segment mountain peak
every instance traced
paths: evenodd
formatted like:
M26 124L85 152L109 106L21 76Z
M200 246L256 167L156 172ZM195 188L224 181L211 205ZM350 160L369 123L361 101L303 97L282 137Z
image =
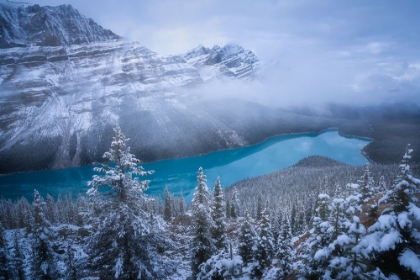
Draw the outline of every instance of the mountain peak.
M238 44L228 44L222 47L215 45L210 49L200 45L184 54L181 56L190 64L199 69L204 69L213 68L214 71L210 71L212 73L216 73L216 76L224 76L240 78L249 78L254 75L258 68L259 61L256 55L251 50L246 50ZM209 79L203 77L204 81ZM207 73L208 71L203 71Z
M92 20L85 17L70 5L50 6L31 5L24 3L12 2L5 0L0 0L0 48L21 47L25 47L33 45L40 46L64 46L106 41L120 39L120 37L109 30L105 29Z

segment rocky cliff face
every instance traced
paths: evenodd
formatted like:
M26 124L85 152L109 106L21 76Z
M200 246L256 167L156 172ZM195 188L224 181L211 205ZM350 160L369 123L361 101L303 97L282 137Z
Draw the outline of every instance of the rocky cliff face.
M238 46L229 45L222 48L216 46L211 49L200 47L181 55L163 57L135 42L129 42L81 15L72 6L44 7L0 1L0 173L69 167L100 161L103 153L109 146L113 126L120 124L127 135L132 138L131 144L134 153L144 160L154 160L171 157L194 155L223 148L237 147L246 144L249 130L237 117L244 108L221 103L216 109L197 97L205 81L221 77L251 79L259 67L258 57ZM266 109L255 108L247 122L253 124L262 122L271 123ZM264 137L271 128L260 126L260 136ZM224 114L222 110L227 110L233 118ZM249 112L252 106L244 105Z
M86 18L70 5L61 5L56 7L21 4L2 0L0 3L0 48L24 47L35 46L60 46L108 41L109 40L117 40L121 38L109 30L103 28L97 24L91 19Z
M246 79L253 78L260 69L261 67L259 60L253 52L249 50L244 50L241 46L235 45L227 45L222 48L216 45L210 49L201 45L182 55L182 56L188 63L192 65L200 71L203 79L208 80L217 77L223 76Z

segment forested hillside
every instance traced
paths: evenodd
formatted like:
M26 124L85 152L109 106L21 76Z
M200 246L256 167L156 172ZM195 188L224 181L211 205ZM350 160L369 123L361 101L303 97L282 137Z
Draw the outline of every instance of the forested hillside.
M194 196L191 205L186 205L182 197L173 197L166 188L163 199L148 197L142 193L148 187L148 181L139 181L133 174L146 175L153 171L142 170L128 146L128 140L117 126L110 150L103 155L112 165L103 165L92 179L87 197L81 194L75 202L69 197L55 199L49 196L43 199L36 190L32 204L23 198L14 202L0 199L0 278L5 279L263 279L416 279L420 276L419 242L420 210L417 203L420 180L415 178L418 167L411 169L409 163L412 150L408 147L400 165L385 165L371 164L361 167L348 166L323 157L310 157L289 168L270 174L241 181L226 190L222 188L223 178L217 179L211 192L206 181L205 170L199 168Z

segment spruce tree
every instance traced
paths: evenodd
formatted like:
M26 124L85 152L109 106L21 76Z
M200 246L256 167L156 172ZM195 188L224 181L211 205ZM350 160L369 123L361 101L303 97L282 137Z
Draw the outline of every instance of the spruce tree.
M212 222L210 214L210 194L206 182L206 177L203 172L203 168L199 167L197 179L198 183L196 187L192 201L193 225L193 237L191 247L191 265L193 277L195 277L199 272L199 266L207 261L212 256L215 249L210 231L212 227Z
M376 223L369 228L370 233L368 237L366 246L372 250L372 255L376 257L376 264L387 276L393 273L397 275L402 279L413 279L420 278L420 255L417 250L420 248L420 239L418 238L420 230L420 208L416 205L417 199L413 195L419 192L420 186L420 180L412 176L410 169L409 161L411 158L412 149L407 146L406 152L399 167L399 172L393 185L384 197L378 202L389 203L391 207L382 212Z
M121 279L156 278L164 277L166 270L155 269L159 262L159 258L156 252L157 242L160 233L154 231L150 228L149 221L150 216L142 208L148 199L143 192L147 189L149 181L140 181L132 175L145 175L153 173L144 171L142 167L138 166L139 160L130 152L130 148L126 146L128 140L122 132L119 126L114 129L115 135L112 140L111 149L102 156L115 165L104 164L94 170L104 175L94 175L92 180L89 184L88 194L92 197L94 204L92 215L92 220L96 225L96 230L90 240L91 269L98 272L101 278L108 279L114 278ZM107 189L100 193L101 188Z
M358 180L358 184L360 185L360 192L362 201L366 202L367 201L373 196L374 190L374 183L369 168L369 164L365 164L365 171L362 177Z
M171 200L171 196L169 192L168 188L166 185L164 192L164 214L163 216L166 221L170 221L172 217L172 209L171 205L172 201Z
M0 223L0 278L6 279L10 278L9 274L9 270L7 262L6 253L7 255L6 246L6 242L4 238L4 234L5 230L1 222Z
M33 208L34 218L33 230L32 253L33 253L32 276L37 279L53 279L57 277L57 272L55 269L55 263L53 257L53 252L50 237L51 233L49 227L51 226L50 222L46 219L46 203L40 195L35 189L34 194Z
M271 265L271 262L274 251L274 237L272 231L269 217L267 208L260 213L260 219L258 222L258 228L257 230L259 234L258 251L256 255L256 259L259 264L258 270L262 275L263 271Z
M247 265L255 261L255 257L258 243L258 237L252 225L251 226L248 210L246 210L244 220L241 226L240 230L238 250L244 264Z
M262 213L261 213L263 210L262 199L261 194L259 194L257 200L257 209L256 216L257 220L260 220L261 218Z
M181 191L181 194L179 200L179 213L182 215L184 215L186 210L186 205L182 189Z
M231 200L227 199L226 204L226 218L228 218L228 220L231 216L231 210L230 201Z
M231 208L231 212L230 216L233 218L236 218L240 216L240 203L238 195L238 191L237 191L236 187L234 187L232 193L232 198L230 202Z
M278 261L280 269L277 275L280 280L292 273L293 248L291 242L292 236L290 228L290 222L287 216L288 215L284 215L284 219L281 223L282 225L280 233L278 239L277 249L277 253Z
M220 178L218 177L215 184L213 192L212 210L211 214L213 222L212 232L212 236L215 245L218 251L225 251L227 248L226 225L225 218L226 220L225 213L225 206L223 190L222 190L220 182Z
M331 225L329 221L329 216L331 211L330 204L330 197L324 193L318 194L318 206L315 212L315 216L313 220L313 228L311 231L311 236L306 240L305 245L302 262L302 266L299 272L309 279L321 279L329 265L329 257L331 253L329 246L332 234L330 230Z

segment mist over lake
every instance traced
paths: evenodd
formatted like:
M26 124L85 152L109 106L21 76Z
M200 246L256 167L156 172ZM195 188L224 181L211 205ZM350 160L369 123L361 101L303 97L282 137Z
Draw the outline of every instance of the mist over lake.
M222 186L226 187L240 180L269 173L293 165L303 158L313 155L319 155L329 157L338 161L352 165L361 165L368 162L366 158L362 156L361 151L370 141L365 139L340 136L337 131L333 130L318 134L305 134L283 135L270 138L258 144L241 148L215 152L195 157L172 159L142 164L145 170L154 170L155 174L142 177L142 180L151 180L146 194L154 196L161 196L165 187L168 186L169 191L175 195L180 195L182 190L187 202L191 200L193 191L196 185L197 170L201 166L207 176L207 184L211 189L218 175L221 179ZM79 194L84 195L88 188L87 184L95 173L92 166L82 166L84 167L17 174L0 177L0 185L2 196L6 198L17 199L24 196L31 201L33 197L33 192L35 188L43 195L49 194L56 197L60 194L65 195L69 193L75 197Z

